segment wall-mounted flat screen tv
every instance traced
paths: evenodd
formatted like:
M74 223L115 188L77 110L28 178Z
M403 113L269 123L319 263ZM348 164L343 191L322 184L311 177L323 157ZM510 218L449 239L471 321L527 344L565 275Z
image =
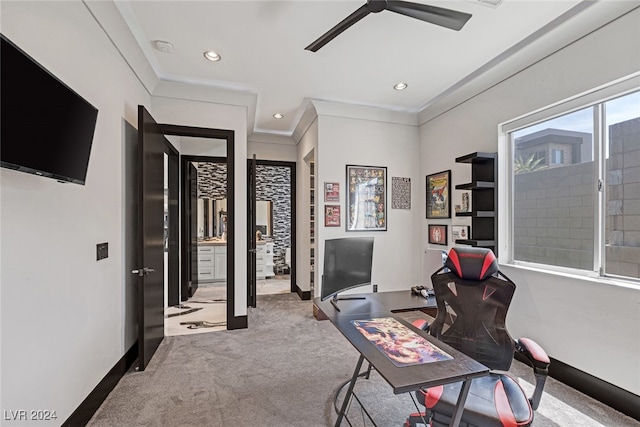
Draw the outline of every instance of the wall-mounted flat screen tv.
M3 35L1 34L0 60L0 161L2 167L39 175L55 179L62 182L70 182L84 185L86 177L98 110L33 59Z

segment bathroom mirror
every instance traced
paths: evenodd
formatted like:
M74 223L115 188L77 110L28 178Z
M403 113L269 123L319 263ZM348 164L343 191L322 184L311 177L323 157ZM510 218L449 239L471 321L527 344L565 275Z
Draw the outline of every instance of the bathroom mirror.
M199 198L197 206L198 216L197 222L198 236L200 238L210 238L215 236L214 207L214 201L208 198Z
M223 237L223 234L226 230L226 212L227 208L226 199L220 200L215 200L208 198L198 198L198 220L197 224L198 230L198 237L203 239L218 237Z
M214 210L213 214L215 218L215 237L226 237L226 233L227 207L227 199L221 199L219 200L215 200L213 208Z
M262 236L268 236L273 237L273 206L272 201L256 201L256 229L262 233Z

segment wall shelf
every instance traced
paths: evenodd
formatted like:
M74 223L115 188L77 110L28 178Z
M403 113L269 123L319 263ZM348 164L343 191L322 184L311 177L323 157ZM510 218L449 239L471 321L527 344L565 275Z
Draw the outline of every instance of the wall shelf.
M460 217L464 217L489 218L493 217L496 215L495 211L470 211L468 212L456 212L456 216Z
M456 217L471 217L471 239L456 239L455 244L469 245L488 248L495 252L497 245L497 161L497 153L475 152L456 158L456 163L466 163L471 165L471 182L455 185L456 190L466 190L470 191L471 210L467 212L456 212Z

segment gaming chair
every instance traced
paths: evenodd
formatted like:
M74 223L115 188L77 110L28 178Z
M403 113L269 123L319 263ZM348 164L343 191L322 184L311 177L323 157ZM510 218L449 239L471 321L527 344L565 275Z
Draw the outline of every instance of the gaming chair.
M437 316L428 329L431 335L473 358L491 369L490 375L472 380L460 425L470 427L530 426L533 420L533 411L538 407L548 372L549 358L541 347L532 340L524 338L514 341L509 334L505 325L506 314L516 288L515 284L498 269L497 261L492 251L485 248L457 247L450 250L445 265L431 276L437 304ZM422 390L416 393L417 400L426 410L422 412L411 414L405 423L407 427L429 426L434 427L448 426L455 408L462 382ZM515 352L521 353L533 368L537 384L532 396L528 398L516 380L504 372L510 368Z

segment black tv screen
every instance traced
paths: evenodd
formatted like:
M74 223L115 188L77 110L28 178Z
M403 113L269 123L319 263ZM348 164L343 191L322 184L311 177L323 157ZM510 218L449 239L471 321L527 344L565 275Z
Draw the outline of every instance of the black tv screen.
M53 178L63 182L71 182L84 185L97 117L98 110L48 71L4 36L0 34L1 38L0 61L0 161L2 167Z
M367 285L371 283L371 277L374 237L360 237L358 238L345 238L325 240L325 244L321 296L321 300L325 300L345 290L361 286Z

